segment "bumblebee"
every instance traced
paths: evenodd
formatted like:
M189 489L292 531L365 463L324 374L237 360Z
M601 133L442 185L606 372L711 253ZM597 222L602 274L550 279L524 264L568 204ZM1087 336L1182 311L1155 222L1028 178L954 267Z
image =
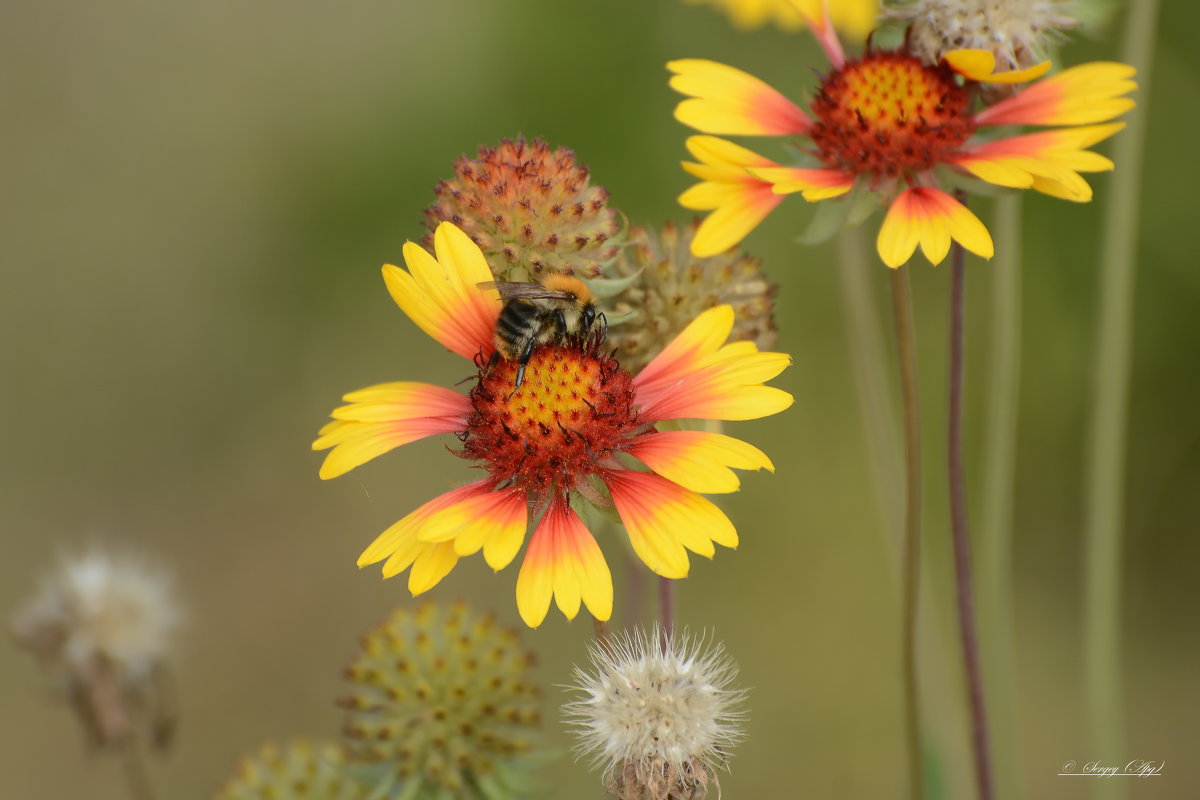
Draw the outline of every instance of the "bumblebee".
M546 275L538 282L514 282L492 281L478 284L480 288L498 290L504 303L495 328L494 339L496 350L488 364L489 370L502 357L517 362L515 389L522 385L525 369L537 345L556 345L571 337L584 337L599 319L605 331L607 326L604 314L597 311L591 292L581 280L563 275Z

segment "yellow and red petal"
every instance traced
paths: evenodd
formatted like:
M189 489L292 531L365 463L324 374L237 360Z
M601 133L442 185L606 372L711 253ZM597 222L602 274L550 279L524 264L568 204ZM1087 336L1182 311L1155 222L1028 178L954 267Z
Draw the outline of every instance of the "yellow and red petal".
M377 422L364 422L336 419L325 425L312 445L313 450L333 449L326 455L319 472L320 479L329 479L339 476L364 463L397 447L434 435L463 431L464 422L461 416L448 417L424 417Z
M670 80L670 87L690 98L680 102L675 110L675 117L684 124L706 133L734 135L796 135L806 133L812 125L810 118L795 104L760 79L734 67L704 59L682 59L669 62L667 66L674 74Z
M984 258L990 258L995 253L991 237L983 223L964 206L947 193L930 187L914 187L904 191L891 204L877 238L877 250L884 263L893 268L901 266L911 258L918 244L929 261L935 265L941 262L949 251L951 240L957 241L966 249Z
M1051 62L1045 61L1022 70L1011 70L999 73L995 73L996 61L994 54L988 50L967 48L950 51L943 55L943 59L952 70L970 80L980 82L1009 84L1026 82L1044 76L1051 68Z
M456 565L458 557L451 542L444 542L426 545L415 560L409 573L408 588L414 597L436 586Z
M790 406L793 400L790 394L761 384L782 372L791 361L787 354L759 352L752 341L724 344L732 329L734 314L731 306L723 305L703 311L634 378L640 419L645 422L684 418L705 419L752 419L776 413Z
M780 194L801 193L805 200L814 202L839 196L850 191L854 187L855 176L843 170L823 168L811 169L788 167L749 168L750 174L771 183L773 193Z
M449 388L417 382L392 382L371 386L347 394L342 397L349 404L335 409L330 415L335 419L362 422L381 422L424 417L460 417L465 419L472 409L469 398Z
M451 351L470 359L480 352L488 353L493 347L493 332L501 307L499 295L495 289L482 289L477 285L494 279L481 251L467 235L451 223L443 221L434 232L435 257L414 242L404 244L403 252L408 272L390 264L383 267L383 276L389 292L401 309L424 331Z
M711 559L715 552L714 543L735 549L738 544L737 533L728 517L709 500L659 475L623 470L605 472L603 478L612 495L615 506L627 531L632 545L639 558L655 573L668 578L685 578L690 568L686 549Z
M1136 71L1134 67L1116 62L1093 62L1065 70L1028 87L1015 95L985 109L975 116L977 125L1085 125L1110 120L1133 108L1134 101L1123 96L1135 90L1137 85L1132 79Z
M691 248L694 255L705 257L720 253L737 244L767 216L781 201L782 197L773 193L770 184L751 175L747 168L777 166L774 162L747 149L722 139L710 136L691 136L686 143L688 149L701 163L683 162L684 169L704 181L686 190L679 198L680 205L695 210L712 210L711 214L703 221L693 240Z
M1109 137L1125 126L1122 122L1051 130L1011 137L974 146L957 155L951 163L990 183L1017 188L1032 188L1054 196L1078 202L1088 202L1092 197L1091 187L1076 173L1104 171L1114 168L1110 159L1084 149Z
M845 63L844 51L833 25L829 0L790 0L791 4L806 22L832 65L840 69ZM862 3L845 2L845 0L836 0L840 18L846 17L850 10L847 6L861 6ZM844 19L839 19L839 24L845 24Z
M574 619L582 602L596 619L604 621L610 619L613 602L613 589L610 571L594 538L573 510L561 501L554 501L531 536L516 584L516 599L519 612L526 625L537 628L545 618L552 597L567 619Z
M727 493L737 491L740 486L739 478L730 468L774 471L774 466L765 453L750 444L723 434L698 431L667 431L651 433L638 438L635 445L627 451L663 477L697 493Z
M469 497L428 516L417 533L417 540L424 542L452 542L456 554L461 557L473 554L483 548L485 560L492 569L498 571L508 565L520 549L527 526L527 505L525 491L513 488Z
M436 512L472 497L491 493L493 486L489 478L448 491L427 502L388 528L373 541L358 558L357 565L362 567L388 559L383 569L384 577L390 577L408 568L423 550L428 549L431 545L417 541L417 534L424 522Z

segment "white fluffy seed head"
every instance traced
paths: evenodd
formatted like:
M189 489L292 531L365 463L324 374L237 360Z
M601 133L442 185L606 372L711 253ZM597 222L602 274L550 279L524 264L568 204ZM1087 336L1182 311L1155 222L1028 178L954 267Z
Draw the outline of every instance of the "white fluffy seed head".
M180 617L169 578L160 570L133 558L119 558L97 551L63 558L57 568L43 581L37 594L13 616L12 628L16 639L50 666L64 668L69 675L82 675L94 670L98 661L111 665L124 682L135 683L146 679L163 660Z
M592 757L596 765L603 765L609 790L624 798L703 797L707 782L715 777L714 768L725 766L732 746L742 738L744 691L732 687L738 670L721 645L684 633L661 645L658 630L615 635L608 645L594 645L591 654L594 672L576 667L576 684L570 688L579 695L564 706L564 712L580 740L578 752Z
M998 69L1018 69L1034 65L1045 58L1047 49L1061 40L1063 30L1077 26L1079 22L1073 12L1074 0L912 0L888 4L885 16L909 22L908 44L913 54L931 63L937 63L947 51L964 48L989 50L995 56Z

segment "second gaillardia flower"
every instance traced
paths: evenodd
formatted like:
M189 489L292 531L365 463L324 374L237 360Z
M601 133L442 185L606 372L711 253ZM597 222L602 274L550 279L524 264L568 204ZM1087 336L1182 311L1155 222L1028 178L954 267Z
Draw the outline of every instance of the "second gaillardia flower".
M713 432L656 429L657 424L676 419L743 420L772 415L791 405L791 395L764 384L789 365L787 354L760 352L753 342L726 343L735 319L730 306L718 306L701 314L635 376L604 350L601 333L535 348L520 387L515 387L516 364L504 359L489 368L502 301L496 289L484 287L493 277L481 250L452 223L442 223L433 234L434 256L411 241L402 249L408 271L386 264L382 273L393 299L423 331L478 368L474 385L467 394L429 384L402 382L381 384L347 394L312 446L317 450L331 449L320 470L321 478L334 478L400 445L437 434L454 433L464 444L457 454L478 464L487 477L435 497L383 532L358 558L360 567L382 561L385 578L411 568L408 587L415 596L431 588L450 572L459 558L481 551L489 566L500 571L516 557L532 520L534 525L515 587L519 613L531 628L542 624L552 598L569 619L584 605L598 620L610 618L613 595L610 571L595 540L571 504L583 501L615 507L637 555L654 572L667 578L685 578L689 569L687 550L711 558L717 544L734 548L739 540L730 519L701 493L736 492L740 482L731 469L774 469L766 454L745 442Z
M715 136L691 136L686 146L699 163L684 163L685 170L702 180L678 198L687 209L711 210L692 244L697 256L718 253L742 240L787 194L798 193L811 202L841 199L848 216L881 204L888 208L876 242L879 255L890 268L906 263L919 245L932 264L941 262L954 239L971 252L990 259L994 246L985 225L945 189L959 174L1003 187L1026 188L1079 203L1091 200L1092 190L1079 173L1112 170L1113 162L1087 149L1121 129L1122 123L1103 124L1134 106L1125 95L1135 89L1131 66L1107 61L1084 64L1043 79L991 106L975 110L976 89L981 85L1022 83L1044 75L1050 63L998 73L996 55L984 49L962 49L946 52L938 65L929 65L908 50L869 49L858 58L847 58L828 20L810 25L832 63L806 112L760 79L733 67L699 58L670 61L671 86L687 97L674 110L677 120L706 134L794 137L803 161L788 167ZM988 140L986 130L1020 125L1070 126Z

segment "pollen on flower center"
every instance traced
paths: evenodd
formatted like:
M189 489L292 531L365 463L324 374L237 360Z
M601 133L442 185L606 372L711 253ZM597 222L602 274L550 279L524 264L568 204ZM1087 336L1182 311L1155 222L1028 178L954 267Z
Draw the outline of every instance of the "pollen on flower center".
M955 83L952 72L943 67L930 67L906 52L870 52L827 75L811 107L817 122L811 134L819 158L830 167L879 176L895 177L931 169L970 137L976 127L970 114L967 93Z
M537 348L527 365L521 387L515 387L517 364L503 359L489 370L485 365L470 396L473 407L460 456L485 462L493 478L499 482L510 481L528 491L544 492L556 486L560 491L570 490L580 478L598 472L601 458L626 445L637 429L632 378L612 357L601 352L598 339Z

